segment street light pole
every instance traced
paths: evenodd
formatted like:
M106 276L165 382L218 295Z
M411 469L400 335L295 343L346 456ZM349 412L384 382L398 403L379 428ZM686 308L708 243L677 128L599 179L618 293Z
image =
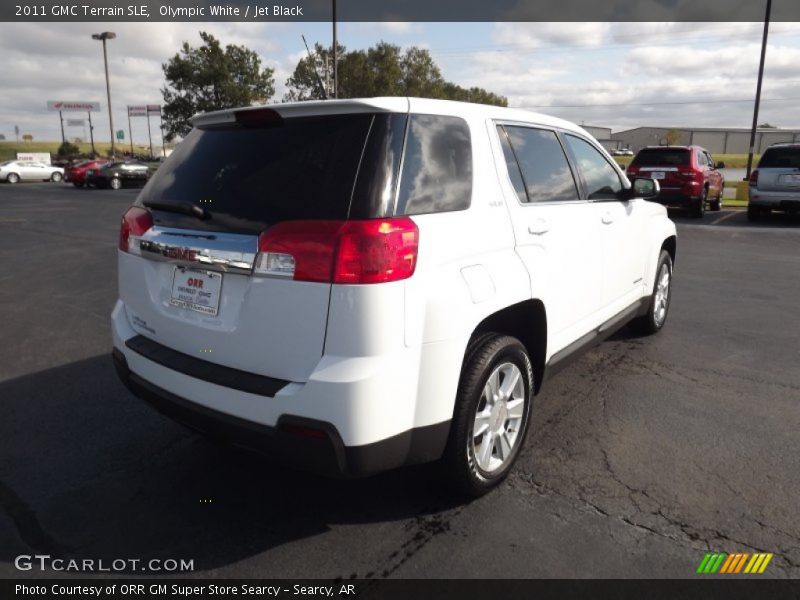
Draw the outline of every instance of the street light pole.
M768 35L771 7L772 0L767 0L766 9L759 68L755 102L752 126L749 147L747 166L745 180L749 180L751 174L759 110L762 84Z
M332 96L334 99L338 98L338 50L337 27L336 0L332 0L332 12L333 54L333 91Z
M99 34L93 34L92 39L98 40L102 41L107 93L107 98L109 117L109 123L111 138L111 156L114 158L115 154L114 131L110 89L107 55L106 40L116 38L116 33L107 31Z

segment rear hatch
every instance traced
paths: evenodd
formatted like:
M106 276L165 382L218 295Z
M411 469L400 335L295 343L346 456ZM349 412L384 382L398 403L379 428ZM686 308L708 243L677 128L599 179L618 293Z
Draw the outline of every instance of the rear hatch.
M635 168L629 171L645 177L649 177L659 180L662 189L667 188L680 188L695 175L691 167L690 160L690 150L683 148L664 147L666 148L644 148L636 156L630 165Z
M800 195L800 146L769 147L763 155L758 166L758 173L757 188L761 191L774 191L793 192Z
M350 108L331 102L335 114L283 116L273 109L245 110L215 118L203 117L144 188L132 211L147 222L142 233L121 244L119 276L120 295L132 326L142 335L179 352L236 369L291 381L306 381L323 353L331 285L330 268L319 262L327 234L349 218L369 218L389 215L398 168L406 114L365 112L365 106ZM290 245L305 259L285 264L287 253L258 254L268 239L273 246ZM295 267L305 270L300 280L290 274Z

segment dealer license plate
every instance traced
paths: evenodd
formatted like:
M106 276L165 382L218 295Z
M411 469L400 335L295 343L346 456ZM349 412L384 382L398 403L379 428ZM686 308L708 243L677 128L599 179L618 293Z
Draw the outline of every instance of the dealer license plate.
M665 172L661 171L654 171L649 174L652 179L661 180L665 179Z
M174 272L170 304L179 307L214 316L218 313L220 293L222 281L222 274L213 272L199 271L180 267L176 267Z
M791 174L787 175L779 175L779 182L785 185L793 187L800 186L800 174Z

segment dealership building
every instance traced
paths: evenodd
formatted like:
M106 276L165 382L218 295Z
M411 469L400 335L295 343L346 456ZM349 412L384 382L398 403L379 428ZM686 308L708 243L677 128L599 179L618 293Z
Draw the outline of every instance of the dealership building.
M635 152L646 146L667 145L667 132L674 130L680 133L676 145L700 145L712 153L748 154L751 130L747 128L682 128L640 127L610 134L610 129L595 127L586 127L608 150L629 148ZM770 145L782 142L800 142L800 129L758 128L755 139L755 152L759 154Z

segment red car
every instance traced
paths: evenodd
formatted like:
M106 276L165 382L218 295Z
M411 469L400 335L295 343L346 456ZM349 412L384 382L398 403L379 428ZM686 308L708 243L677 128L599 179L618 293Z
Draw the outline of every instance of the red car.
M656 147L646 147L640 150L627 169L629 176L642 176L657 179L662 189L655 201L670 207L686 209L692 217L699 218L703 217L707 205L714 211L720 210L724 185L724 176L717 170L724 167L723 163L715 163L709 152L700 146L660 146Z
M109 162L108 160L101 159L99 160L87 160L79 162L65 169L64 176L64 181L73 183L74 186L79 188L84 186L86 182L86 171L90 169L98 169Z

